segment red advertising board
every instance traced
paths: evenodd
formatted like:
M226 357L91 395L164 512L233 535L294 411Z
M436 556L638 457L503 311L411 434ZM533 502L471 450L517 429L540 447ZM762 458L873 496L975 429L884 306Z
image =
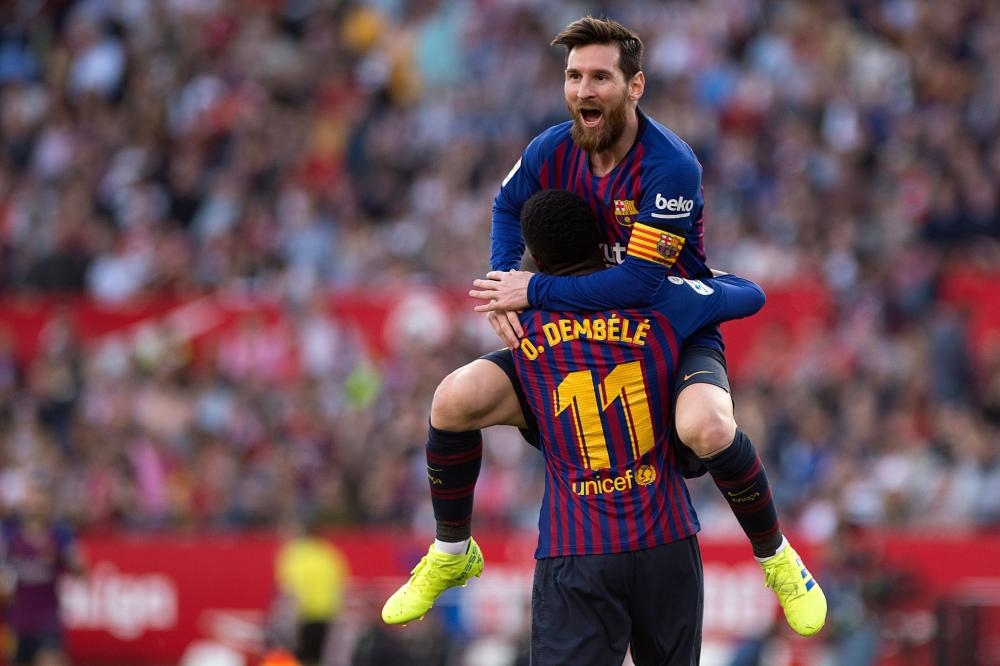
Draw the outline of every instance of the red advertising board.
M278 543L269 536L173 536L135 537L110 535L82 539L91 569L87 579L64 584L63 608L74 665L178 664L190 646L202 640L227 646L243 655L243 664L253 664L266 614L274 598L273 559ZM894 622L908 622L919 633L918 621L931 623L922 636L911 636L904 652L887 647L880 663L886 666L933 664L933 612L943 598L1000 606L1000 535L875 535L865 543L883 566L906 572L916 583L917 594L898 610ZM744 541L703 539L702 545L705 573L705 664L720 663L737 639L767 633L778 613L772 594L763 587L761 574ZM509 636L525 629L533 568L534 533L489 533L478 536L488 564L482 577L438 604L472 634ZM344 620L349 629L372 619L387 594L407 577L410 566L426 551L426 538L397 533L352 531L328 535L346 556L351 566L350 597ZM826 643L783 636L778 664L812 664ZM826 550L798 544L822 582ZM985 641L1000 637L1000 626L980 626Z
M185 298L152 297L117 305L101 304L79 296L61 297L0 297L0 343L8 336L16 357L24 364L37 354L52 322L62 320L73 327L85 347L110 338L134 339L151 327L168 327L177 338L190 342L196 355L212 354L218 339L231 340L245 322L252 319L276 330L293 322L279 300L272 296L224 291ZM474 301L459 291L421 287L403 295L386 289L342 290L329 293L327 315L346 328L358 331L370 354L377 358L395 353L417 334L424 343L444 345L448 331L481 329L484 340L494 340L485 318L473 311ZM744 358L767 331L782 331L781 346L795 345L823 322L828 313L828 297L820 285L800 283L792 288L770 288L766 307L754 317L725 324L729 365L738 374Z
M168 325L179 337L191 341L196 351L211 350L213 342L232 333L247 316L279 324L289 316L276 295L243 293L234 289L192 296L154 296L118 304L102 304L78 295L65 296L11 295L0 296L0 346L8 335L17 358L25 363L37 353L47 325L59 316L71 321L85 345L112 336L127 338L150 326ZM327 314L345 326L360 331L372 355L379 357L392 353L417 332L423 341L433 338L435 333L481 325L485 339L492 340L487 323L472 311L474 303L461 288L441 289L422 286L402 293L398 288L341 289L328 293ZM727 345L727 358L734 375L740 377L750 356L763 357L767 348L778 346L788 358L826 327L831 313L831 295L821 283L800 279L793 284L765 285L767 303L756 316L723 324ZM966 316L972 341L981 354L992 353L1000 343L1000 302L989 293L998 276L994 273L957 271L944 276L939 293L941 298ZM766 358L757 358L758 364L767 364Z
M226 624L247 623L251 633L256 632L272 599L274 539L249 536L186 537L182 536L137 537L123 536L84 538L83 545L88 563L88 575L82 580L64 581L62 588L62 611L68 631L67 639L74 664L175 664L190 644L201 637L223 638L229 642L244 642Z

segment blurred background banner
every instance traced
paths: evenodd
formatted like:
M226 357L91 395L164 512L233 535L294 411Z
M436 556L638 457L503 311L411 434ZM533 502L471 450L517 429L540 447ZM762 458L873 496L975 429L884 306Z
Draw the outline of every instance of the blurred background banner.
M131 347L167 334L175 344L189 346L195 363L213 363L221 341L233 343L253 334L278 343L283 336L288 347L281 354L285 366L280 372L300 378L308 365L307 349L295 349L290 335L297 327L295 313L272 295L248 293L220 293L188 298L166 295L132 300L127 304L108 304L81 297L34 295L27 297L0 297L0 329L8 334L9 353L21 364L30 364L38 355L46 326L57 319L64 319L87 350L92 352L112 343ZM488 341L491 333L484 319L470 310L475 304L458 286L447 289L425 288L404 296L389 288L335 290L325 295L322 307L329 324L359 339L366 354L380 361L406 353L406 349L416 344L444 345L450 329L465 327ZM725 323L727 359L736 378L756 364L770 346L793 355L806 353L818 330L829 324L834 314L834 296L819 282L801 281L769 287L765 308L754 317ZM1000 344L1000 300L991 296L1000 272L962 271L942 277L940 303L966 316L971 347L984 361L995 345Z
M86 538L83 542L92 570L87 580L67 582L63 589L63 614L74 664L178 664L190 645L210 641L232 648L249 658L260 651L269 617L263 611L275 597L273 563L279 540L264 535L210 536L113 534ZM1000 536L955 535L947 538L888 533L845 548L835 561L815 550L803 549L802 555L818 562L832 582L840 574L860 577L865 594L877 602L891 635L882 663L902 666L917 663L965 663L960 656L974 654L1000 656ZM823 654L822 644L795 637L785 626L772 594L762 586L758 567L747 559L743 540L702 540L706 587L706 663L719 663L732 645L778 633L785 642L770 664L816 663ZM488 575L466 587L447 592L437 607L452 637L502 636L514 639L523 631L530 594L535 536L534 532L491 532L476 536L483 549L490 554ZM347 558L350 568L346 606L340 620L339 642L333 649L341 653L378 618L382 602L426 548L424 536L379 530L338 532L327 536ZM831 618L834 632L866 618L847 613ZM963 613L967 626L951 626ZM847 569L858 557L865 560L859 568ZM934 631L939 623L950 631Z

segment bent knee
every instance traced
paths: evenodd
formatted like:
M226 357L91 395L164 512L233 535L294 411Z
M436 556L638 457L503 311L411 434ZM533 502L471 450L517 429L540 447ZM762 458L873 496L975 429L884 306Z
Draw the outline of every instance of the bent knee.
M675 414L675 421L678 438L700 457L709 457L718 453L730 445L735 437L737 426L734 416L730 397L723 389L708 385L697 385L686 388L678 398Z
M477 360L454 371L443 379L435 391L431 407L431 424L436 428L453 432L472 430L500 424L505 420L509 420L500 408L510 402L510 395L517 403L510 381L499 367L489 361Z
M461 431L475 429L474 423L485 408L483 401L479 398L481 394L475 390L475 374L466 366L454 371L443 379L434 392L431 408L431 423L436 428L452 431Z

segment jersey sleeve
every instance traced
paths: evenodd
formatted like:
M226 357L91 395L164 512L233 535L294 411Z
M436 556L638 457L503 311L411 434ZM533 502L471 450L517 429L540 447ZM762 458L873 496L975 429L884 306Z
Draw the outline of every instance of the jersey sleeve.
M698 280L684 279L674 276L669 277L658 296L656 308L666 315L675 329L682 337L686 337L706 326L753 315L761 309L765 302L765 294L762 288L754 282L735 275L725 274L717 277Z
M520 211L524 203L533 194L541 189L538 173L540 168L539 160L541 136L532 141L504 179L498 193L494 199L492 208L491 253L490 263L493 270L504 271L519 268L525 248L520 225Z
M701 215L703 204L701 189L702 169L693 155L684 155L684 159L676 159L660 167L653 166L646 168L651 177L643 185L643 197L639 203L637 220L632 229L625 260L620 264L607 270L581 277L534 275L529 282L528 299L532 306L548 310L585 311L619 308L642 307L650 305L668 273L672 269L684 247L694 222Z

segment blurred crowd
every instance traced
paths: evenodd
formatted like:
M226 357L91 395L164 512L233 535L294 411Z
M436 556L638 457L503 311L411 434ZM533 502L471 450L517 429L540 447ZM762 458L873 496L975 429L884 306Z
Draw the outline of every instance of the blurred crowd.
M621 2L373 0L39 0L0 3L0 298L81 294L112 304L155 294L186 297L232 289L279 299L288 315L280 330L250 317L211 353L196 358L187 339L164 327L134 339L84 346L72 318L58 313L44 328L36 357L22 364L0 311L0 503L14 506L32 478L47 479L61 512L85 529L229 529L267 527L296 513L328 525L385 524L432 529L422 458L430 396L444 374L496 345L463 327L377 359L326 307L331 289L433 285L461 290L488 267L490 201L529 138L566 115L562 94L562 53L547 42L564 24L586 13L606 13L639 30L647 47L644 109L689 141L704 164L709 264L779 287L805 278L819 280L833 296L833 315L795 349L774 329L758 342L735 392L738 419L760 448L773 479L785 528L824 540L844 524L945 529L1000 525L1000 348L973 347L965 315L939 297L940 280L954 267L1000 268L1000 3L965 0ZM534 525L541 481L539 456L504 429L487 436L487 458L477 494L477 527ZM735 526L713 487L692 484L705 527ZM297 354L299 372L281 372L279 353Z

